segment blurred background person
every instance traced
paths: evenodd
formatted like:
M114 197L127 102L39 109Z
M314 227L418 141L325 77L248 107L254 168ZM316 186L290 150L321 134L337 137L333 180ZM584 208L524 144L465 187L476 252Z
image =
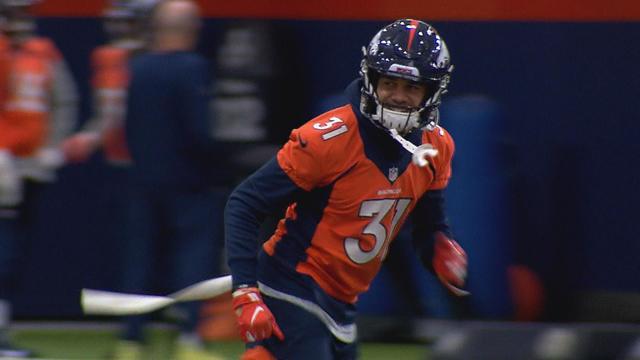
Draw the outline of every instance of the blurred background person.
M103 30L109 40L91 51L91 117L85 122L80 130L64 141L63 150L66 161L73 164L83 164L84 170L89 169L88 162L97 151L102 149L101 166L103 171L97 182L92 182L92 189L101 189L106 196L102 197L93 192L88 203L93 207L101 207L111 210L102 213L105 226L102 230L106 232L110 242L116 242L112 245L119 249L123 248L127 233L127 208L129 200L131 157L126 143L124 124L129 77L129 60L145 50L149 13L158 0L115 0L108 3L102 14L103 18ZM125 254L117 252L118 264L114 267L121 270ZM122 285L122 281L115 280L115 284ZM119 279L122 274L113 277Z
M10 54L13 65L10 77L19 79L12 86L22 85L16 89L12 89L14 96L7 99L7 111L31 111L47 119L44 142L40 148L34 155L19 162L20 172L28 179L38 182L47 182L55 179L55 170L63 164L63 158L60 149L62 142L72 131L77 121L78 105L78 96L75 82L68 67L56 45L50 39L36 35L36 21L30 13L30 7L42 1L38 0L1 0L0 5L4 22L3 31L10 41Z
M60 52L51 40L35 35L36 24L29 12L30 6L37 2L32 0L2 0L0 4L2 34L1 45L0 106L0 347L0 356L29 356L29 351L11 348L7 331L11 316L9 299L19 280L18 260L26 247L30 237L28 231L31 227L41 185L55 180L55 171L62 163L63 159L59 149L61 142L74 127L77 113L77 96L75 84Z
M109 42L92 50L91 59L92 76L91 80L93 113L91 118L83 125L82 129L64 142L64 153L67 160L71 162L85 162L100 146L104 146L104 154L108 163L118 168L127 167L132 162L126 145L124 129L124 117L126 110L125 105L129 74L128 69L129 58L143 51L145 44L145 28L147 17L152 8L159 0L111 0L105 9L103 15L103 26Z
M125 121L126 139L132 158L128 237L125 247L125 291L137 293L154 292L158 285L170 293L213 276L218 271L222 231L222 210L226 195L216 187L224 184L226 168L223 149L210 137L209 92L211 79L208 61L194 52L201 26L198 6L190 0L167 0L161 2L153 9L150 21L150 43L148 51L134 58L130 64L130 80ZM174 359L211 359L216 358L205 351L201 340L196 333L200 303L186 303L175 309L181 328ZM142 356L143 325L146 319L139 317L128 318L125 332L115 354L116 358L133 358Z

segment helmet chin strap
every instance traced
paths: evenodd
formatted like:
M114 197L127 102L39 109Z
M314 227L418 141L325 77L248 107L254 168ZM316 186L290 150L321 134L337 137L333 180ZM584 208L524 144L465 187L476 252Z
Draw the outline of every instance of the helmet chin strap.
M429 165L427 157L433 158L438 155L438 150L434 148L431 144L424 144L417 146L404 138L396 127L401 127L404 133L417 128L420 120L420 111L416 111L402 112L384 108L377 100L376 113L371 115L371 120L384 130L406 150L412 154L412 162L419 167L424 167ZM403 126L398 126L403 123Z
M415 145L400 135L396 129L389 129L389 133L391 137L401 144L403 148L412 154L412 162L416 165L420 167L428 166L429 162L428 163L427 157L433 158L438 155L438 150L434 148L431 144L426 143L419 146Z

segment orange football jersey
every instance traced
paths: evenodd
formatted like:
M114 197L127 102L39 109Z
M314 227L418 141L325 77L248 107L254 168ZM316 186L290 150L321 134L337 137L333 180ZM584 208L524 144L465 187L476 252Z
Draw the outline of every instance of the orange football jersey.
M105 155L108 161L115 163L129 163L131 159L126 143L124 127L124 120L126 104L126 96L129 79L128 63L130 50L115 46L102 46L95 49L92 54L91 59L93 73L92 82L96 111L102 136Z
M385 149L380 149L379 144L368 146L370 136L382 136L388 146L401 147L390 136L375 128L367 130L358 121L350 104L325 113L291 132L290 138L277 155L278 164L295 184L308 192L319 194L298 201L288 207L285 218L281 220L275 233L263 246L266 253L278 261L290 262L292 252L304 252L293 257L297 259L294 270L313 278L326 293L339 300L354 304L359 294L367 290L386 255L389 245L420 198L426 191L444 189L451 175L451 160L454 150L453 140L445 130L439 127L432 131L424 131L413 141L432 144L438 151L438 155L430 160L429 166L421 168L411 162L411 155L406 149L387 151L400 155L386 159ZM282 246L284 242L296 243Z
M15 49L10 49L10 59L8 66L8 76L1 76L7 81L6 90L2 96L4 100L0 120L0 148L8 148L15 154L21 156L30 155L44 143L48 130L48 113L50 109L50 89L52 82L52 63L59 60L61 56L54 44L49 39L39 38L33 38L26 41Z

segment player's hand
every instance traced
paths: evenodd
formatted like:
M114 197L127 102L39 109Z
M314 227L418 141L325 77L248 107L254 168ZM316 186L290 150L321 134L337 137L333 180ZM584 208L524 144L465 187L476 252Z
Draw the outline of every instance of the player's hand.
M241 337L244 342L253 342L262 340L270 337L274 334L279 340L284 340L284 335L275 320L274 316L263 301L258 289L254 287L237 289L233 294L233 308L237 317L237 323Z
M458 296L465 296L471 294L467 291L462 289L465 283L467 271L467 255L460 245L455 241L449 238L442 232L435 233L435 247L433 261L433 267L437 276L449 291Z
M65 163L65 156L63 152L58 148L48 147L38 150L35 157L39 166L45 169L52 170L58 169L60 167Z
M412 158L412 162L420 167L426 167L429 163L428 159L437 156L438 150L430 144L426 143L421 145L417 147L413 153Z
M62 145L62 150L66 160L73 163L77 163L86 161L98 146L99 139L97 135L92 133L78 133L65 140Z

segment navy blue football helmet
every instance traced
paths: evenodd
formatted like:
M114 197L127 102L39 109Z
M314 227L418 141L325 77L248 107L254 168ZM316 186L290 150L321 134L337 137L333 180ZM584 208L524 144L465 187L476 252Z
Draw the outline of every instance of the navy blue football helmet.
M153 9L160 0L112 0L103 12L104 26L106 33L112 40L138 38L142 32L146 31L148 26L147 21Z
M380 30L373 38L367 48L363 48L364 56L361 65L360 74L363 80L361 104L361 110L363 114L378 124L390 130L395 129L399 134L407 133L415 129L426 127L433 130L438 124L439 119L438 108L441 102L441 96L446 93L453 67L448 49L444 41L432 26L422 21L410 19L402 19L396 21ZM427 84L428 93L420 107L407 112L395 111L384 107L379 101L376 93L377 83L381 75L403 78L408 80Z
M41 2L41 0L0 0L0 29L14 41L19 41L29 36L35 32L36 26L35 21L30 12L31 7Z

